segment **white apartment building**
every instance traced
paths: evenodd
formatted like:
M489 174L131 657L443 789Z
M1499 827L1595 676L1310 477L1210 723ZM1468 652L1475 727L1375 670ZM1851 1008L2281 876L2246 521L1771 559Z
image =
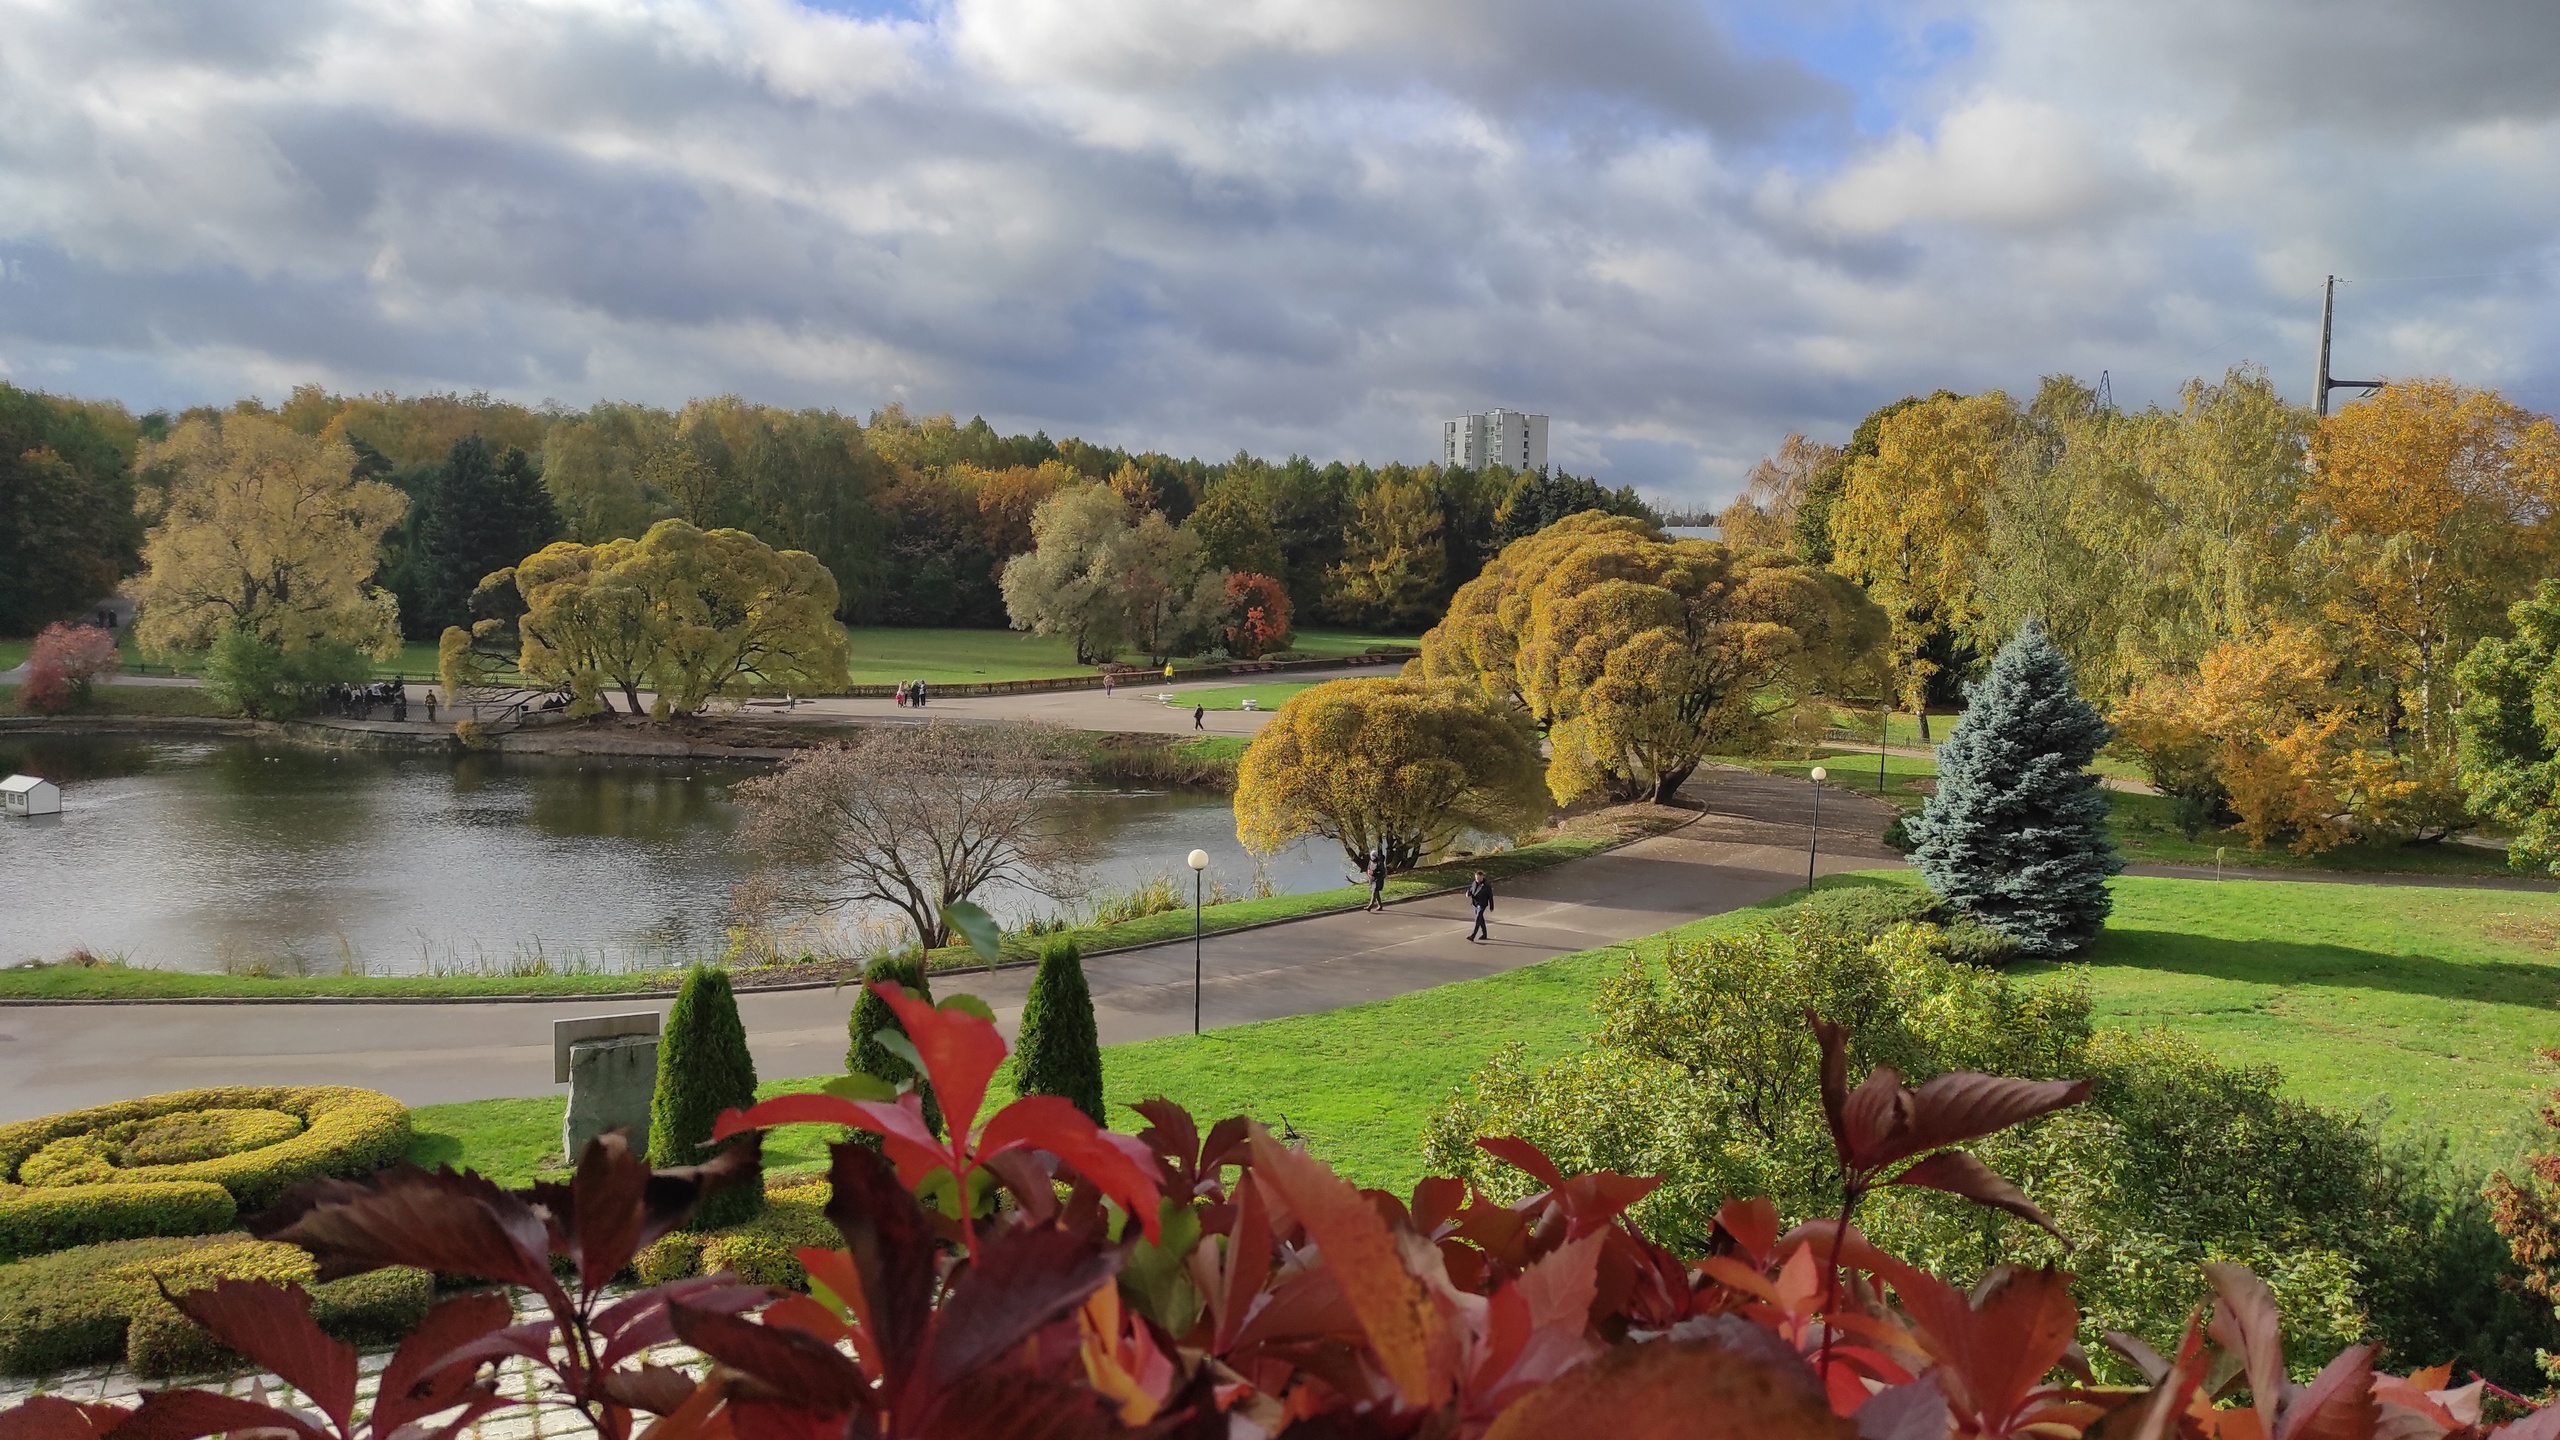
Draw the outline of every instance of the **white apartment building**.
M1545 470L1548 464L1549 416L1496 409L1444 422L1443 464L1473 469L1497 462L1513 470Z

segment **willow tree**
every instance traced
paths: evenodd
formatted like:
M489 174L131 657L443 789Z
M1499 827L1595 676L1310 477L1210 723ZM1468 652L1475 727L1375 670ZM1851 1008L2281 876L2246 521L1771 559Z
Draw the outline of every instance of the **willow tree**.
M1490 703L1510 704L1548 734L1552 749L1545 780L1556 800L1568 803L1599 792L1667 801L1707 756L1763 750L1784 732L1792 716L1821 697L1872 691L1888 622L1848 580L1781 552L1733 549L1703 540L1666 540L1644 521L1583 513L1510 546L1454 599L1449 616L1423 639L1420 674L1458 683Z
M1356 865L1381 851L1391 869L1406 869L1469 829L1514 836L1534 826L1545 813L1533 733L1515 707L1498 707L1452 683L1395 679L1335 681L1311 687L1288 700L1250 744L1239 765L1235 805L1239 839L1249 850L1266 855L1308 834L1336 841Z

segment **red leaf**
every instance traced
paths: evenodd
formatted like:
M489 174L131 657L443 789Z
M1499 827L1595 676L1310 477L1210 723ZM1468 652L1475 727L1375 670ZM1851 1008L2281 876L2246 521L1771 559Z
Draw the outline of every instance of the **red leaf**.
M325 1335L311 1318L309 1293L267 1281L225 1279L207 1288L169 1296L172 1304L221 1343L304 1392L342 1435L348 1432L357 1383L357 1357L354 1348Z
M577 1260L581 1284L589 1293L603 1286L638 1250L649 1167L631 1153L627 1136L618 1131L590 1139L577 1161L570 1185L536 1184L535 1199L549 1210L555 1232L555 1248Z
M2340 1352L2320 1373L2285 1406L2281 1425L2273 1432L2274 1440L2373 1440L2379 1413L2371 1394L2373 1347L2359 1344Z
M1073 1310L1118 1273L1126 1253L1121 1247L1105 1247L1100 1233L1053 1227L1016 1226L982 1243L978 1258L963 1272L937 1315L923 1365L937 1394L965 1381L1044 1326Z
M1416 1228L1427 1236L1437 1237L1464 1208L1468 1199L1467 1183L1454 1177L1426 1177L1416 1183L1409 1212Z
M314 1254L323 1281L398 1265L457 1275L471 1275L534 1289L565 1310L568 1303L548 1265L548 1227L531 1204L473 1172L456 1174L448 1168L431 1173L406 1163L384 1170L365 1183L326 1179L295 1188L271 1211L245 1225L257 1238L294 1243Z
M1325 1265L1360 1320L1379 1365L1409 1406L1437 1405L1449 1393L1458 1369L1458 1344L1419 1279L1406 1268L1394 1235L1355 1189L1314 1159L1282 1145L1257 1126L1254 1133L1255 1173L1282 1195L1323 1255Z
M697 1309L740 1314L767 1303L776 1293L771 1287L731 1283L726 1275L692 1277L629 1295L598 1315L589 1327L604 1344L596 1362L607 1369L638 1353L674 1339L667 1307L678 1300Z
M2053 1269L2025 1270L2002 1266L1987 1277L1980 1301L1972 1304L1943 1285L1904 1291L1904 1300L1920 1327L1922 1341L1956 1383L1945 1386L1949 1399L1976 1427L1996 1434L2008 1426L2039 1381L2058 1364L2076 1334L2079 1312L2069 1293L2070 1275Z
M923 1062L958 1151L975 1127L989 1081L1007 1054L1007 1047L994 1023L964 1010L940 1008L913 998L894 982L883 980L870 986L895 1012Z
M111 1433L112 1440L199 1440L206 1436L241 1431L285 1431L308 1440L329 1440L328 1434L292 1411L244 1399L233 1398L201 1390L175 1389L149 1393L135 1412Z
M693 1378L682 1370L656 1365L644 1365L636 1369L617 1370L607 1374L601 1388L608 1399L627 1408L661 1416L676 1414L693 1396L697 1387Z
M404 1339L383 1372L368 1425L376 1436L385 1436L409 1423L454 1405L478 1367L429 1369L430 1363L505 1326L514 1317L505 1297L485 1291L460 1295L435 1307L416 1330Z
M981 1155L1023 1146L1044 1150L1072 1166L1140 1221L1150 1242L1159 1240L1160 1188L1155 1160L1136 1139L1103 1131L1070 1101L1058 1096L1033 1095L1016 1100L992 1117L978 1143Z
M1820 1088L1825 1116L1843 1170L1854 1170L1852 1151L1847 1135L1845 1112L1847 1094L1847 1033L1845 1028L1825 1021L1808 1008L1806 1017L1817 1038L1821 1051Z
M2051 1220L2012 1184L1964 1150L1947 1150L1928 1156L1901 1172L1889 1184L1931 1188L1959 1195L1986 1206L2008 1212L2035 1224L2070 1245Z
M1225 1248L1216 1305L1215 1347L1221 1354L1235 1344L1270 1273L1274 1242L1261 1184L1249 1169L1240 1180L1236 1192L1237 1214Z
M780 1094L742 1110L725 1110L714 1124L713 1141L723 1140L739 1132L796 1123L826 1124L867 1129L857 1102L822 1092Z
M873 1398L868 1381L859 1368L830 1345L798 1330L765 1326L721 1311L699 1310L677 1301L668 1308L676 1336L719 1362L759 1380L811 1410L840 1416L869 1404Z
M2500 1440L2560 1440L2560 1404L2551 1404L2537 1410L2521 1419L2492 1432Z
M824 1213L844 1239L860 1282L858 1294L838 1293L861 1316L868 1342L865 1353L890 1391L889 1405L898 1406L897 1392L910 1377L927 1335L938 1276L936 1245L931 1227L913 1195L898 1182L881 1156L860 1146L840 1142L831 1148L830 1197Z
M2218 1299L2207 1333L2226 1350L2241 1355L2250 1384L2254 1408L2261 1422L2261 1434L2276 1434L2278 1408L2287 1382L2282 1350L2280 1316L2275 1299L2266 1284L2245 1267L2227 1262L2207 1262L2203 1267Z
M1552 1191L1566 1184L1563 1175L1539 1147L1524 1138L1513 1136L1479 1137L1474 1142L1478 1148L1528 1173Z
M1780 1227L1779 1217L1773 1202L1766 1195L1745 1199L1727 1199L1719 1210L1715 1222L1717 1230L1729 1239L1739 1254L1754 1268L1764 1268L1771 1262Z
M1603 1437L1607 1440L1848 1440L1856 1431L1806 1392L1800 1378L1791 1382L1773 1370L1706 1341L1669 1341L1622 1346L1536 1390L1504 1411L1486 1434L1485 1440L1548 1440L1562 1436Z
M1913 1115L1915 1145L1910 1153L1963 1143L2086 1100L2090 1089L2088 1081L2034 1081L1955 1071L1932 1078L1916 1091Z
M38 1395L0 1413L0 1440L94 1440L111 1430L131 1413L121 1407L65 1400L59 1397Z

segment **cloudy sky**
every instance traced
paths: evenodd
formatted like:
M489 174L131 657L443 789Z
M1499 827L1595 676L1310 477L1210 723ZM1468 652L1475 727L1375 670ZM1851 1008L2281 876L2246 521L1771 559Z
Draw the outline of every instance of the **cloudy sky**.
M160 407L289 389L458 389L577 404L719 393L862 412L887 401L1179 453L1428 459L1442 415L1498 404L1553 414L1556 462L1673 498L1715 499L1790 429L1837 436L1876 402L1935 387L2029 389L2044 372L2110 373L2120 403L2172 400L2182 378L2254 360L2297 397L2308 392L2322 275L2343 275L2338 373L2443 373L2560 407L2553 251L2560 185L2560 9L2543 0L1917 0L1872 6L1843 0L751 0L0 0L0 374L21 384Z

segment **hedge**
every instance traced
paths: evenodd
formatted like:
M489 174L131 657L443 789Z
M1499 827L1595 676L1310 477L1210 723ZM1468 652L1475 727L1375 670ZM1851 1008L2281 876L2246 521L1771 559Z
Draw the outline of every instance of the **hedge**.
M291 1185L322 1176L362 1177L403 1157L411 1129L406 1106L379 1092L349 1087L223 1087L169 1093L0 1126L0 1184L16 1184L28 1191L104 1185L125 1187L154 1182L201 1182L222 1186L245 1214L268 1208ZM0 1198L0 1228L9 1204L26 1202Z
M308 1288L314 1317L327 1332L354 1343L386 1343L418 1325L433 1299L433 1279L424 1270L388 1269L315 1286L313 1258L296 1246L256 1240L235 1232L212 1236L127 1240L69 1249L0 1266L0 1373L42 1375L72 1366L121 1360L137 1374L150 1379L240 1365L159 1294L161 1285L178 1294L224 1279L265 1279Z
M795 1251L800 1248L839 1248L844 1241L823 1214L830 1192L824 1174L768 1176L764 1210L752 1220L719 1230L671 1232L640 1253L633 1263L641 1284L653 1286L698 1275L730 1271L746 1282L806 1290L809 1278Z
M31 1188L0 1184L0 1262L100 1242L157 1236L178 1237L210 1234L231 1227L238 1207L223 1186L204 1181L87 1184Z

